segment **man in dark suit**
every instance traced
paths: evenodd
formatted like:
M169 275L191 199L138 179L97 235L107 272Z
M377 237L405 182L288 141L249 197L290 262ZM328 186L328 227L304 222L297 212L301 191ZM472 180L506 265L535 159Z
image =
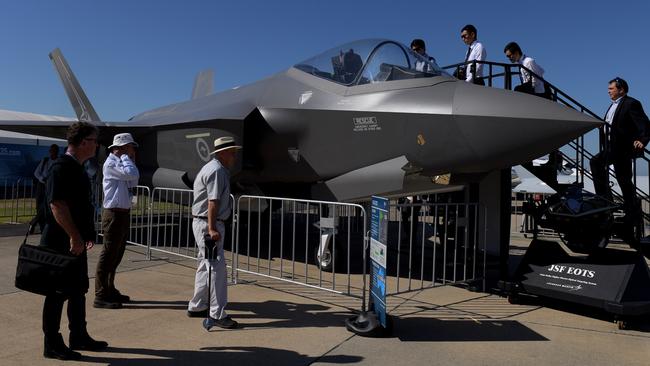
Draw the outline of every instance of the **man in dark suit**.
M644 149L650 139L648 135L650 131L648 118L644 112L642 105L639 101L627 95L629 89L626 81L618 77L609 81L608 92L612 102L605 116L606 125L601 134L601 145L603 149L591 159L590 163L596 193L612 201L612 195L608 177L608 165L614 164L615 174L623 195L626 227L626 239L635 239L634 232L634 225L638 221L640 206L636 198L636 188L632 180L632 161L643 155Z

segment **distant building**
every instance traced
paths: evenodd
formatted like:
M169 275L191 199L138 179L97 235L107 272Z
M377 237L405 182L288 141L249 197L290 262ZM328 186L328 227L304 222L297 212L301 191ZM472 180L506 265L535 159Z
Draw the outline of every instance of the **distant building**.
M36 167L41 159L48 155L48 150L51 144L59 144L61 153L65 151L67 144L66 140L12 132L0 130L0 186L6 181L14 181L19 178L23 177L27 177L31 178ZM23 120L36 121L40 120L55 121L68 121L73 122L77 119L70 118L4 110L0 110L0 121L10 121Z

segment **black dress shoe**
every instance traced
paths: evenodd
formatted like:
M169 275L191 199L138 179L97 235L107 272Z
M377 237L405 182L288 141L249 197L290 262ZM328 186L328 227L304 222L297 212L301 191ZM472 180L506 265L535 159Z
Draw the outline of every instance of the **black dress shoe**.
M98 341L93 339L86 331L81 334L76 334L71 332L69 340L70 349L76 350L99 351L106 349L108 347L108 343L104 341Z
M43 354L45 358L57 359L62 360L81 360L81 354L77 352L73 351L64 344L63 339L60 333L52 336L45 336L44 341L44 350Z
M111 301L112 300L119 303L127 303L130 301L130 297L128 295L124 295L117 290L115 290L115 291L111 297Z
M122 303L116 301L112 299L99 298L95 298L94 302L93 303L93 307L97 308L112 309L117 309L122 308Z
M191 318L204 318L208 317L208 309L204 309L206 310L196 311L187 311L187 316Z

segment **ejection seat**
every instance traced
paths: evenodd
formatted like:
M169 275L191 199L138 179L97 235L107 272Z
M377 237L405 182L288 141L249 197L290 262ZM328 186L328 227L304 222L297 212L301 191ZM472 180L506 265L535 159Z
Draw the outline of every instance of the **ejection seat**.
M340 56L335 56L331 59L334 72L334 77L345 84L351 84L355 79L357 75L363 66L363 62L361 56L355 53L353 49L351 49L339 55Z

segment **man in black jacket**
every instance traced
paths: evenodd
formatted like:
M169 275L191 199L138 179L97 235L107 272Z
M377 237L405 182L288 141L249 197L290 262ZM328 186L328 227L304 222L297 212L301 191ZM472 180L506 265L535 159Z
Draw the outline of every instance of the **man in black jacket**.
M66 360L79 360L81 355L71 349L98 351L107 348L107 342L93 340L88 334L86 324L85 294L88 288L88 280L86 251L94 246L95 234L90 182L83 167L84 161L96 154L98 130L94 125L86 122L76 122L69 127L67 133L68 147L66 153L55 161L50 170L46 185L47 208L46 215L46 222L41 238L41 245L56 251L82 257L85 263L82 270L76 274L76 288L81 289L77 293L69 295L53 292L45 297L43 311L44 357ZM69 323L69 349L65 344L59 331L63 306L66 299L68 303L67 312Z
M623 195L626 227L626 233L624 239L633 241L638 240L633 231L635 224L638 220L640 208L636 198L636 188L632 180L632 161L643 155L644 149L650 139L648 135L649 129L649 121L639 101L627 95L629 89L626 81L618 77L609 81L608 92L612 102L605 116L606 125L604 135L601 130L601 144L604 148L592 158L590 162L596 194L612 200L612 195L608 177L608 165L614 164L615 174Z
M59 151L59 146L56 144L52 144L49 149L49 155L41 160L34 172L34 175L36 187L35 197L36 201L36 208L37 212L35 217L30 222L30 234L33 234L37 223L42 234L45 223L45 213L46 209L45 204L45 184L50 168L58 157Z

